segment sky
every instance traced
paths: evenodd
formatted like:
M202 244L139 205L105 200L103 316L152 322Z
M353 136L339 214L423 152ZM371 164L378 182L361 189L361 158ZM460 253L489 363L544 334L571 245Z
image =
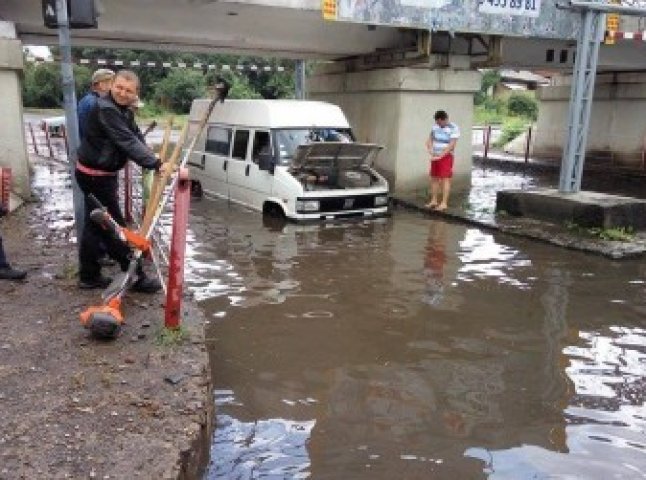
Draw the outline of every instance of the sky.
M28 46L26 47L34 56L38 57L47 58L51 56L51 53L49 47L45 46Z

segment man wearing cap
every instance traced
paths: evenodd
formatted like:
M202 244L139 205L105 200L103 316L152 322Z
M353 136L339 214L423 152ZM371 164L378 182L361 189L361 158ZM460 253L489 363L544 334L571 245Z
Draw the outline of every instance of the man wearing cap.
M85 127L89 113L96 103L99 96L107 94L110 90L115 74L112 70L106 69L97 69L92 76L90 91L79 101L77 108L78 123L80 140L82 141L85 135Z
M99 242L104 242L110 256L117 261L123 271L127 271L132 253L131 249L114 238L90 219L90 212L97 207L87 198L92 193L108 211L118 224L126 225L120 208L117 189L118 171L124 168L129 159L146 169L157 170L171 167L162 164L149 147L144 143L142 134L135 122L131 106L139 91L139 79L133 71L123 70L116 73L110 90L106 95L98 97L95 105L88 113L85 126L85 133L78 151L78 158L75 173L79 186L85 195L85 223L80 241L79 258L79 287L85 289L106 288L112 280L101 274ZM134 290L150 293L160 290L161 285L158 281L147 277L140 265L137 271L137 278L133 286Z

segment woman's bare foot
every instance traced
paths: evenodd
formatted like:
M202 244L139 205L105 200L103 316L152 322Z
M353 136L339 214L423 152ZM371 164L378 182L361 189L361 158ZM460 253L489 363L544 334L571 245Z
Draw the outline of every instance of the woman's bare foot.
M443 203L441 203L434 209L437 211L444 211L448 208L447 204Z
M425 208L430 209L435 209L438 207L438 203L434 201L431 201L425 205Z

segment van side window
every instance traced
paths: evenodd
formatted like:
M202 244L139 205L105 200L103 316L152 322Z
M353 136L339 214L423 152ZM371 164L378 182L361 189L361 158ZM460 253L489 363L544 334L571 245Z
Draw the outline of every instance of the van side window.
M231 128L218 127L209 127L208 130L205 148L206 152L229 157L232 132Z
M248 130L236 130L234 139L234 143L232 155L232 159L246 160L247 149L250 133Z
M271 154L271 147L270 136L269 132L265 131L256 131L254 135L254 140L252 154L252 161L257 164L259 163L259 158L260 154Z

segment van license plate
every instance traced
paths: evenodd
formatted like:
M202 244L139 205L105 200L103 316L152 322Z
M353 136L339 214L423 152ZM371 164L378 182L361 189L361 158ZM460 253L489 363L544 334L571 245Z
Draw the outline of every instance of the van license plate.
M344 200L344 204L343 208L346 209L350 209L353 207L354 203L354 199L350 198Z

